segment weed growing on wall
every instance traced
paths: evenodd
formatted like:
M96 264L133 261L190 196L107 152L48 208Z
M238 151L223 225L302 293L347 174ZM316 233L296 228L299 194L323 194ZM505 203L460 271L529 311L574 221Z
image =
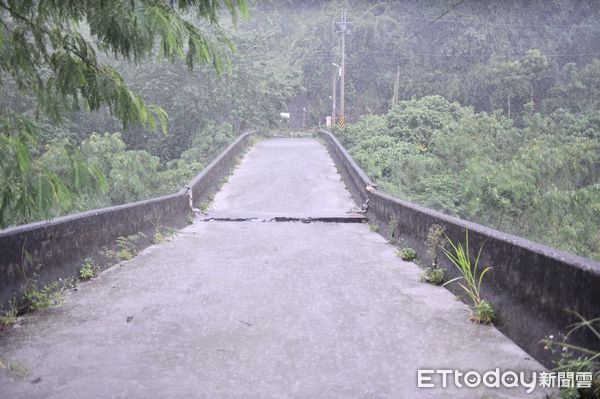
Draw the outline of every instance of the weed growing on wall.
M117 261L130 260L139 252L138 243L140 239L146 237L143 233L139 232L141 233L125 237L120 235L116 240L116 250L107 250L103 253L109 260L113 261Z
M544 349L551 351L555 358L556 368L553 370L558 372L591 373L592 377L590 388L572 387L565 387L561 388L561 397L566 398L600 398L600 352L590 348L574 345L569 342L569 337L575 332L579 330L587 330L595 338L596 348L600 346L600 318L590 319L585 318L577 312L569 312L579 319L579 321L571 325L567 334L560 339L556 339L551 335L543 339Z
M35 311L61 305L60 297L63 289L57 281L39 288L36 282L31 282L28 288L23 291L23 306L26 311Z
M414 261L417 256L417 254L415 250L411 248L403 248L397 251L397 256L406 261Z
M431 261L431 266L424 271L421 276L422 280L438 286L443 282L445 274L445 269L440 267L439 266L439 257L444 247L444 243L443 239L445 232L445 228L439 225L435 224L429 228L425 244L428 256Z
M424 281L434 285L439 285L443 283L445 275L445 268L439 268L429 267L422 272L421 277L422 281Z
M481 298L481 285L483 278L492 268L490 267L484 267L481 271L479 268L479 260L483 247L480 248L474 263L471 260L469 252L469 236L467 230L465 236L465 247L460 242L455 244L446 236L447 241L451 249L441 248L453 265L457 268L461 275L451 280L443 285L447 285L462 280L459 285L469 297L472 303L472 313L470 318L473 322L485 324L493 322L495 311L493 305L486 300Z
M7 310L3 312L0 316L0 332L8 329L14 325L17 321L18 311L17 307L14 301L13 301Z
M394 216L389 219L388 226L388 241L392 243L396 240L396 231L399 225L399 221L397 217Z
M95 266L94 261L90 258L86 258L82 266L79 271L79 278L82 280L88 280L94 278L96 275L96 271L97 267Z

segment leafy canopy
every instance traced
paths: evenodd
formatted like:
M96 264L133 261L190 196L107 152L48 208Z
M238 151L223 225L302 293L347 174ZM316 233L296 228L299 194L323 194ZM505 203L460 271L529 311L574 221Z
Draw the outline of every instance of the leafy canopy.
M39 151L37 140L39 134L38 123L40 119L60 123L69 112L83 109L93 112L104 107L125 126L140 125L150 130L167 131L167 115L161 107L147 104L139 94L129 89L116 69L98 60L98 50L136 62L154 55L172 62L178 59L184 60L190 70L198 63L211 63L217 71L223 71L225 55L222 50L223 45L232 49L232 45L221 31L218 23L221 12L227 11L235 22L239 14L247 14L246 0L182 0L178 1L148 0L131 1L117 0L49 0L45 1L23 0L0 0L0 95L6 82L14 83L20 91L33 94L37 106L35 115L18 114L7 110L0 111L0 226L4 226L9 215L29 216L36 212L49 214L49 210L59 204L69 204L83 177L94 179L100 186L105 185L104 178L98 168L88 166L85 161L75 154L68 155L76 181L66 181L56 173L39 168L33 173L32 153ZM202 29L193 23L192 18L202 22Z

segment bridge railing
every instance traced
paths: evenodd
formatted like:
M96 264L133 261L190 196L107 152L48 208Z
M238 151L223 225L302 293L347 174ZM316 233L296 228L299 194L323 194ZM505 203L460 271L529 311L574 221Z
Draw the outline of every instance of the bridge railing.
M111 247L119 236L127 236L142 232L151 237L158 224L162 227L180 227L186 224L192 212L190 205L190 192L195 205L207 199L211 193L215 193L225 177L229 175L243 150L248 146L251 135L255 132L251 131L243 134L225 150L187 185L174 194L128 204L93 210L11 228L0 230L0 310L19 298L20 292L34 282L39 286L76 275L85 258L95 255L105 247Z
M381 227L381 231L389 236L406 238L409 244L418 249L419 254L425 254L425 242L429 228L434 224L445 227L447 236L454 242L464 242L467 228L469 233L469 245L473 250L483 246L481 263L494 267L490 274L486 275L483 290L484 296L495 303L499 317L497 327L530 353L548 364L549 354L543 350L540 340L548 335L566 331L566 327L577 320L570 311L574 311L589 319L600 317L600 263L568 253L478 224L466 221L378 192L371 181L354 161L332 133L322 130L319 135L324 139L347 186L357 203L362 204L368 199L367 218ZM583 334L575 338L590 345L597 345L593 337ZM447 262L445 266L451 277L457 275L454 267Z

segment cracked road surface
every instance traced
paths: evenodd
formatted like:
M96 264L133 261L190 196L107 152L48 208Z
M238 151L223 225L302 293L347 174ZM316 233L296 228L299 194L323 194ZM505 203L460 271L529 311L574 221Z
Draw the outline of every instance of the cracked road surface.
M0 356L18 367L14 371L0 370L0 398L483 398L540 398L545 396L539 389L529 396L521 389L448 388L444 389L417 388L417 368L433 369L542 371L543 367L493 327L476 325L468 321L468 308L446 290L419 282L419 267L395 257L395 249L364 223L198 221L179 232L173 240L149 247L135 258L104 271L98 278L65 295L63 306L25 316L20 326L0 339ZM311 139L273 139L261 142L249 153L215 199L214 212L291 215L343 215L354 206L323 146Z

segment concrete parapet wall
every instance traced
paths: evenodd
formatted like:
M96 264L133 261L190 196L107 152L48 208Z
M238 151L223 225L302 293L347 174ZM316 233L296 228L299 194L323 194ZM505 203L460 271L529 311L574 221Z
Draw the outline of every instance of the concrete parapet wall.
M370 200L367 215L370 222L379 224L384 235L406 238L407 243L416 248L420 255L426 253L424 244L430 225L437 224L445 227L447 236L454 242L464 242L467 228L471 252L483 247L480 263L494 268L486 277L483 289L484 297L489 298L497 307L498 318L497 327L514 341L539 360L551 367L549 353L545 352L539 341L547 335L568 331L567 325L579 320L566 310L577 312L588 319L600 317L600 263L474 223L469 222L366 188L373 185L371 181L352 159L331 133L322 130L319 135L324 139L345 182L357 202L365 202L365 195ZM598 344L592 335L581 334L573 338L578 342L593 347ZM446 261L449 278L457 276L455 268Z
M30 282L35 281L41 286L61 278L66 279L76 275L85 258L93 256L105 246L112 246L118 237L131 235L141 232L151 235L158 224L162 227L183 227L191 213L189 202L188 190L185 186L177 193L172 195L60 217L52 220L33 223L0 230L0 307L7 306L10 301L19 299L19 294ZM229 175L237 161L238 157L249 143L252 131L243 134L200 173L189 185L195 204L208 198L210 193L216 191L225 177Z
M234 142L191 181L190 185L193 195L194 204L207 200L211 194L216 193L221 185L224 178L228 176L239 160L239 158L250 143L252 135L256 131L251 131L243 134Z

